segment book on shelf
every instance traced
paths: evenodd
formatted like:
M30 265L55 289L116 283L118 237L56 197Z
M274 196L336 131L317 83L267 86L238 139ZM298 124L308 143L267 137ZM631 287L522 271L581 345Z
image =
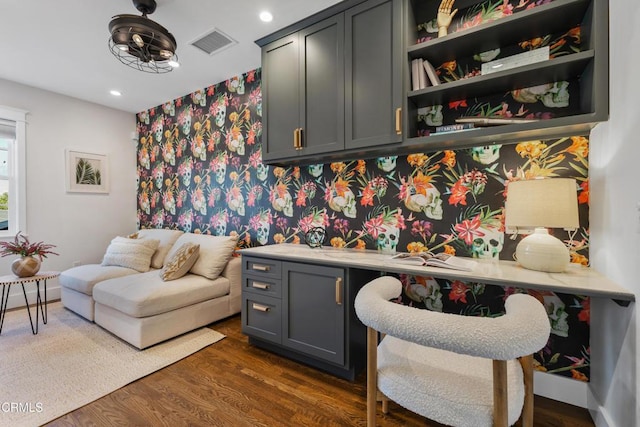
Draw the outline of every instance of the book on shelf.
M412 90L418 90L423 89L431 85L431 83L428 77L425 69L423 65L423 59L420 58L412 60Z
M473 123L458 123L460 124L455 124L439 126L438 125L435 129L436 134L437 133L454 132L458 131L474 129L475 127Z
M440 84L440 81L436 71L429 61L425 59L422 60L422 64L427 76L429 81L431 85L436 86Z
M485 63L481 64L481 75L484 75L515 68L530 64L547 61L550 57L550 46L546 46L540 48L503 58Z
M419 253L399 253L391 257L391 259L414 264L423 266L438 267L463 271L472 271L477 264L477 262L469 258L463 258L444 253L434 254L430 252L423 252Z
M511 117L499 117L477 116L463 116L455 119L456 123L463 124L470 123L476 126L489 126L510 124L525 123L535 122L539 119L530 119Z

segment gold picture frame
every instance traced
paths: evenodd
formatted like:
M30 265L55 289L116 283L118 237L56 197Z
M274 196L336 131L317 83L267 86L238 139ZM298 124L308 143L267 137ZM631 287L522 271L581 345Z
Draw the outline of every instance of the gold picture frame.
M66 149L66 192L91 193L98 193L109 194L109 177L108 156L104 154L89 153L75 150Z

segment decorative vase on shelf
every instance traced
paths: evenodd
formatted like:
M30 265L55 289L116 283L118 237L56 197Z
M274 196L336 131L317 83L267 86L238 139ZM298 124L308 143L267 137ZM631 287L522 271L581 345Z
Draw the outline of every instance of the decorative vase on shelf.
M11 269L13 273L20 278L33 276L37 274L41 266L41 262L39 258L34 257L30 256L27 256L16 259L11 265Z

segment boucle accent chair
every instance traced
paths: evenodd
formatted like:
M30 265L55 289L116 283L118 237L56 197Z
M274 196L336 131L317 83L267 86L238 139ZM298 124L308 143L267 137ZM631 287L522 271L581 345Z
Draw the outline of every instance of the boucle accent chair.
M383 413L387 413L389 399L416 413L445 425L474 427L512 425L522 416L523 427L533 427L533 354L545 346L550 335L550 326L544 306L534 298L525 294L515 294L508 297L505 303L506 314L496 318L466 316L435 312L402 305L389 301L400 296L402 283L394 277L385 276L371 281L360 290L355 299L355 309L358 317L368 327L367 340L367 426L375 426L377 396L379 391L383 406ZM378 342L378 332L386 335Z

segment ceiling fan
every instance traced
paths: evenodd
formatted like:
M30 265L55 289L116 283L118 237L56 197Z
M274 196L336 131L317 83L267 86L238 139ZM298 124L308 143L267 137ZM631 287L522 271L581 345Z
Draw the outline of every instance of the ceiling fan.
M176 52L177 44L175 38L167 29L147 17L156 10L156 0L133 0L134 7L143 14L140 16L136 15L124 14L114 16L109 24L110 37L109 46L113 55L126 65L144 72L157 73L167 73L179 66L178 59Z

